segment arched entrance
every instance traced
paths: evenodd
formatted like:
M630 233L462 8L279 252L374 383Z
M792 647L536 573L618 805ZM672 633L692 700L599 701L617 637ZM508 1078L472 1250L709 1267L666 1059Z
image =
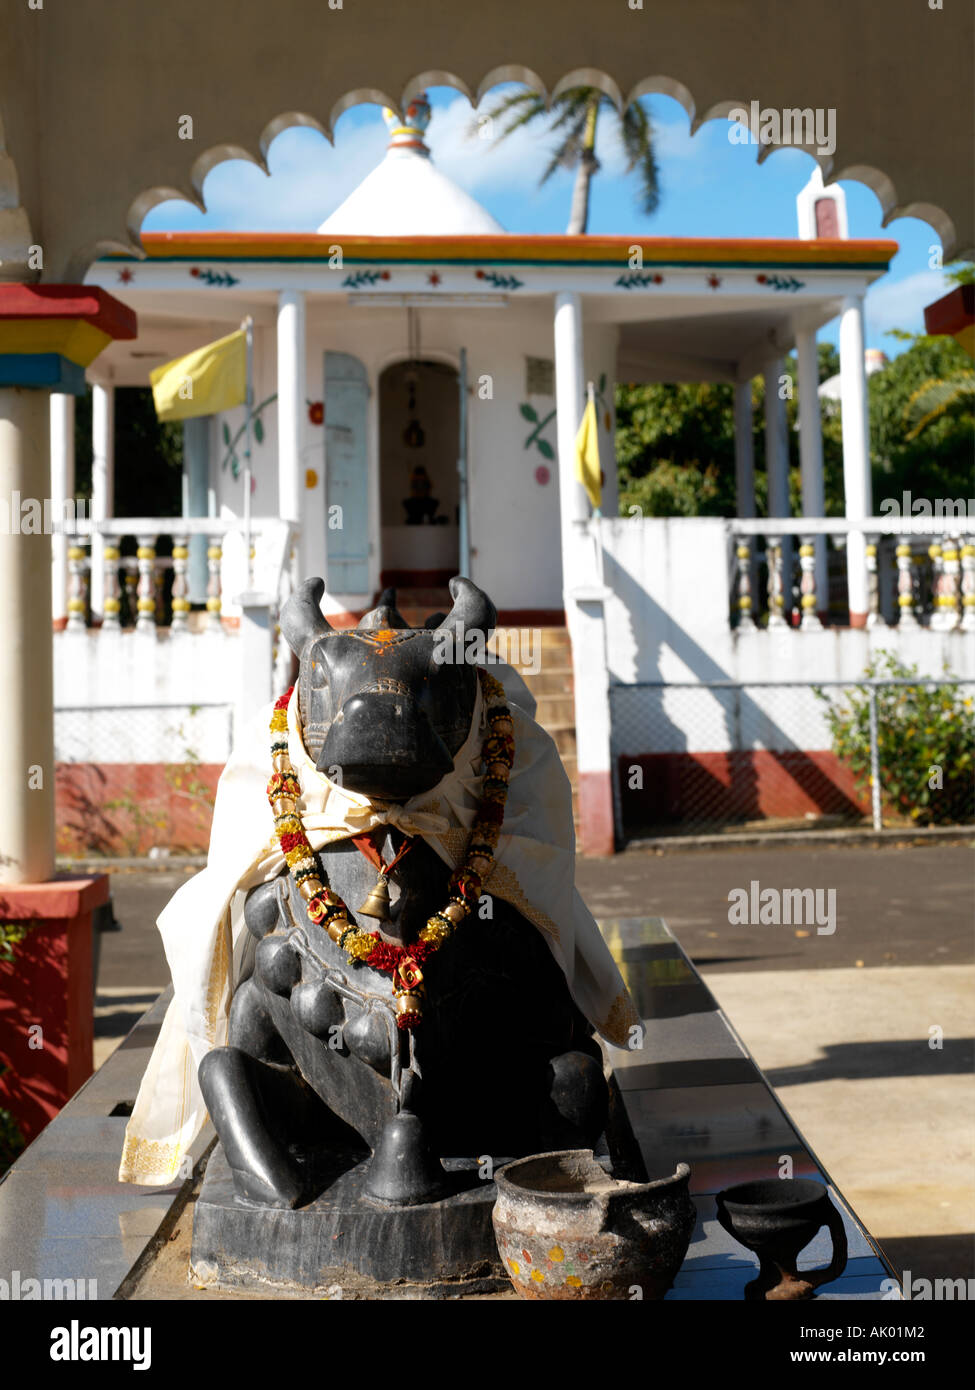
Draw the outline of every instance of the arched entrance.
M441 586L458 572L459 540L459 494L457 466L460 446L459 374L453 366L434 360L403 360L388 366L379 377L379 465L382 586L407 587Z

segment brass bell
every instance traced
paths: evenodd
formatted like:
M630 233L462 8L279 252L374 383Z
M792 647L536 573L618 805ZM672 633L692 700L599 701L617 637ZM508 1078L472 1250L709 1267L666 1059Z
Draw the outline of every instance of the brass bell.
M372 917L381 921L389 919L390 899L387 882L384 876L380 875L374 887L358 910L357 915L363 915Z

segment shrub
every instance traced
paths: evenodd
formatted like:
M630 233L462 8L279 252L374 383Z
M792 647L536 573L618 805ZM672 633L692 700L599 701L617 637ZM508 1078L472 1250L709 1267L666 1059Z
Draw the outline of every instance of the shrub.
M964 695L961 687L945 684L876 686L878 749L882 804L886 813L922 824L940 824L972 820L975 797L975 724L972 698ZM827 704L826 714L836 755L849 766L858 784L870 790L870 756L869 687L860 684L837 700L819 688L814 693ZM890 651L884 651L863 671L866 678L910 679L919 675L918 667L904 665Z

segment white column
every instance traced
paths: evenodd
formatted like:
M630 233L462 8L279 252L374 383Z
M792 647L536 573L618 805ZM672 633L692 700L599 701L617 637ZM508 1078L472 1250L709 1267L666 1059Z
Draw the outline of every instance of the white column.
M870 468L868 399L864 354L864 298L861 293L845 298L841 314L839 333L844 487L846 516L851 525L872 514L872 490ZM866 626L869 605L866 560L866 539L863 532L853 529L847 534L847 569L850 621L852 627Z
M51 472L50 493L52 514L56 522L64 521L67 509L65 505L68 498L73 499L75 486L75 453L74 440L75 418L75 396L64 393L52 393L50 397L50 430ZM52 619L60 627L67 619L67 596L68 568L67 559L68 537L64 530L52 535Z
M585 402L582 313L581 297L577 292L563 291L555 295L554 348L559 486L563 565L563 591L567 588L573 572L572 557L581 550L580 523L585 521L590 513L588 497L575 475L575 442L582 419Z
M115 390L113 386L96 384L93 388L92 411L92 445L93 451L91 517L93 521L106 520L114 516L114 416ZM90 581L91 609L93 622L103 617L104 595L104 544L101 536L92 533Z
M306 317L305 292L297 290L286 290L279 293L277 320L278 468L279 514L282 519L301 524L302 532L299 550L299 568L303 579L308 574L324 575L324 501L316 506L305 485L306 359ZM324 479L319 478L313 491L324 497ZM308 564L318 564L319 568L308 568Z
M755 502L752 393L750 380L735 383L734 400L734 429L737 513L739 518L754 518L756 513Z
M790 513L788 468L789 463L788 428L785 401L779 394L780 382L785 373L785 365L782 356L766 360L763 368L765 391L764 402L768 517L788 517ZM781 542L778 557L769 547L770 583L772 578L771 568L774 561L778 563L782 586L781 591L782 612L781 621L788 622L792 607L792 587L791 583L793 547L791 537L779 533ZM770 527L770 535L774 535L774 529Z
M0 526L0 650L3 674L0 691L0 884L14 885L48 880L54 874L55 792L51 618L51 538L45 534L17 534L12 526ZM0 388L0 513L9 512L13 494L40 499L48 492L50 473L50 407L46 391L5 387Z
M768 512L770 517L785 517L790 515L788 476L789 453L788 446L788 427L785 402L779 395L780 380L785 374L784 358L776 357L764 363L765 402L764 407L766 442L766 459L768 494Z
M801 477L802 515L808 517L821 517L825 514L821 417L818 392L818 356L815 330L801 330L796 333L797 368L799 403L799 444ZM826 550L826 537L814 537L815 562L813 571L818 612L825 612L828 606L828 584Z

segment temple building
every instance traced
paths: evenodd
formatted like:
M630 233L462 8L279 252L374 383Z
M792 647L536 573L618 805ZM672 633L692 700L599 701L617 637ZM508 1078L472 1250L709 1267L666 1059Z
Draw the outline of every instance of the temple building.
M760 371L780 376L784 354L798 345L803 373L815 368L815 330L847 307L852 336L862 340L862 297L896 250L894 242L735 240L513 235L438 169L424 138L431 110L423 99L413 102L404 126L388 111L388 154L314 234L147 233L145 261L102 259L87 276L138 310L139 338L103 352L93 376L98 394L147 382L149 368L230 332L249 314L254 322L254 397L259 430L252 447L253 515L300 522L300 570L324 575L334 612L362 612L385 584L429 588L462 571L491 593L501 612L562 614L562 534L590 508L572 475L571 454L589 380L596 388L604 478L602 513L617 514L613 426L613 382L708 380L736 383L740 409L740 515L753 516L749 380ZM243 516L242 409L186 424L187 516ZM787 507L784 403L775 392L768 421L771 509ZM851 513L867 507L866 417L851 420L848 476ZM802 450L810 515L822 512L822 471L813 418ZM864 406L862 347L847 366L850 414ZM95 446L110 478L114 464L108 439ZM234 613L232 576L223 586L225 616ZM94 498L94 515L112 515L108 495ZM197 566L191 598L202 598L203 569ZM863 595L852 606L865 615Z
M138 338L110 343L87 372L94 389L92 522L55 544L54 605L58 759L124 776L123 765L172 766L191 742L200 775L217 776L235 724L286 682L290 657L276 634L277 610L298 577L324 575L329 620L348 626L390 585L413 620L442 605L450 576L466 573L492 597L507 630L539 632L545 662L530 654L539 719L553 732L576 792L582 849L609 853L630 824L679 817L684 785L701 774L728 816L826 813L834 790L845 811L857 805L852 782L829 751L829 731L809 689L800 712L783 715L767 692L730 706L720 682L859 676L881 631L899 621L899 646L935 673L948 657L946 632L975 623L975 549L948 538L932 583L920 592L905 524L880 544L871 487L863 299L898 250L895 241L849 239L842 188L824 188L818 169L798 199L799 236L790 240L511 234L438 168L426 139L431 107L418 96L401 122L387 110L388 153L315 233L159 232L143 236L145 258L115 253L94 262L86 278L138 312ZM615 465L614 383L727 382L735 391L737 518L620 518ZM232 333L248 318L253 324L253 425L248 459L244 407L184 421L183 519L113 518L113 474L139 462L114 455L113 391L148 384L149 370ZM845 518L824 520L822 443L818 402L817 330L838 316ZM599 517L575 474L575 442L592 383L603 483ZM52 496L73 495L72 396L52 397ZM802 516L791 516L784 356L797 352ZM755 519L752 380L764 375L768 519ZM157 718L119 733L119 708L193 710L166 733ZM782 753L798 749L814 777L783 771ZM738 756L749 762L749 805L740 808ZM707 718L690 686L710 683ZM657 771L645 783L625 771L643 765Z

